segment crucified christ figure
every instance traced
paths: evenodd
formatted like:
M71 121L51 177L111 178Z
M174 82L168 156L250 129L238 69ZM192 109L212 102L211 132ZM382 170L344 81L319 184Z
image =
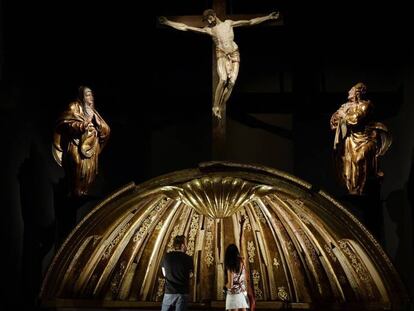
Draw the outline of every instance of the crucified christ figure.
M234 35L233 28L235 27L255 25L268 20L274 20L279 18L279 12L274 12L266 16L254 18L249 20L236 20L238 21L229 20L221 21L216 15L215 10L209 9L204 11L203 16L203 20L207 25L202 28L190 26L183 23L175 22L171 21L164 17L159 18L160 23L182 31L193 31L199 33L207 34L211 36L215 45L216 51L217 67L217 71L219 79L215 92L213 104L213 114L221 120L223 108L230 96L237 78L239 70L240 58L238 47L234 40Z

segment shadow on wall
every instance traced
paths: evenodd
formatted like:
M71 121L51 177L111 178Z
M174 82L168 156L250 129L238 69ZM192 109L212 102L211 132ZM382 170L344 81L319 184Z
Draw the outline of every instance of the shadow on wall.
M408 199L410 206L409 211L411 211L412 222L410 223L414 223L414 210L413 212L414 206L414 147L412 151L411 162L411 167L408 181L406 187L407 189ZM410 228L412 229L411 235L412 233L412 244L414 250L414 228Z
M391 192L385 201L387 211L396 228L395 232L397 240L397 244L394 248L396 249L393 261L405 284L411 299L414 299L414 288L409 284L414 284L414 271L412 268L412 259L414 255L414 239L413 241L414 231L410 224L414 222L414 215L413 211L414 205L414 149L413 149L411 161L411 167L408 181L407 181L402 189L398 189Z
M19 290L22 298L22 306L27 310L39 310L38 297L44 276L44 269L48 267L51 257L75 226L98 202L101 196L89 196L78 199L68 199L64 192L64 178L60 179L57 184L52 181L49 164L43 151L36 143L31 142L29 156L23 161L19 168L18 177L20 192L21 212L23 224L22 259L22 270ZM101 187L98 181L97 185L98 191Z
M42 266L44 258L52 248L55 238L55 223L52 216L53 212L50 200L52 193L52 186L47 174L47 166L46 161L35 143L32 143L30 147L30 153L28 158L26 158L20 167L18 177L20 188L21 213L24 227L23 232L22 267L22 271L21 288L23 301L22 302L25 309L34 309L37 304L37 298L40 288L42 280Z

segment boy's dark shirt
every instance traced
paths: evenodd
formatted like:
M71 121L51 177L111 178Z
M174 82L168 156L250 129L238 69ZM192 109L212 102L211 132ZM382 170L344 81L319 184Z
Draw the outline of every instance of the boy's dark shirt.
M166 285L165 286L165 293L170 294L189 294L189 284L190 274L193 270L193 261L191 257L183 252L179 251L173 251L166 254L163 259L162 266L165 270Z

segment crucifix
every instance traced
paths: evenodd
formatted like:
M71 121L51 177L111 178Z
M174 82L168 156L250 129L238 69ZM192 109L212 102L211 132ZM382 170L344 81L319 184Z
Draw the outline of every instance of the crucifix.
M213 91L212 120L213 159L217 160L219 159L223 160L225 156L226 124L226 104L230 97L238 75L240 62L240 56L237 44L234 40L234 35L233 28L237 27L255 25L270 20L279 20L279 12L274 12L266 16L259 17L249 15L226 16L225 7L225 0L213 0L213 9L204 10L203 16L175 16L168 19L164 17L160 17L159 21L160 23L182 31L191 31L211 36L214 43L213 64ZM201 22L205 22L206 26L202 27Z

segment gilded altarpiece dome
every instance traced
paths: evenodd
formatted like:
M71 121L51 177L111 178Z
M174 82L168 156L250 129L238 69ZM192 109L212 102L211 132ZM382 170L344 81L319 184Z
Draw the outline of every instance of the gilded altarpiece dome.
M403 286L391 262L378 243L359 221L339 203L326 193L297 178L270 168L224 162L207 162L196 168L164 175L139 185L130 184L114 193L95 207L75 228L54 257L43 284L41 295L43 305L154 308L159 307L163 297L164 281L160 266L163 255L171 249L174 236L181 234L187 235L188 246L187 254L193 257L195 269L190 286L190 308L224 309L224 298L222 290L224 279L223 265L225 247L231 243L239 243L239 218L246 215L243 237L245 259L255 293L258 309L308 308L363 309L400 309L405 304L407 297Z

